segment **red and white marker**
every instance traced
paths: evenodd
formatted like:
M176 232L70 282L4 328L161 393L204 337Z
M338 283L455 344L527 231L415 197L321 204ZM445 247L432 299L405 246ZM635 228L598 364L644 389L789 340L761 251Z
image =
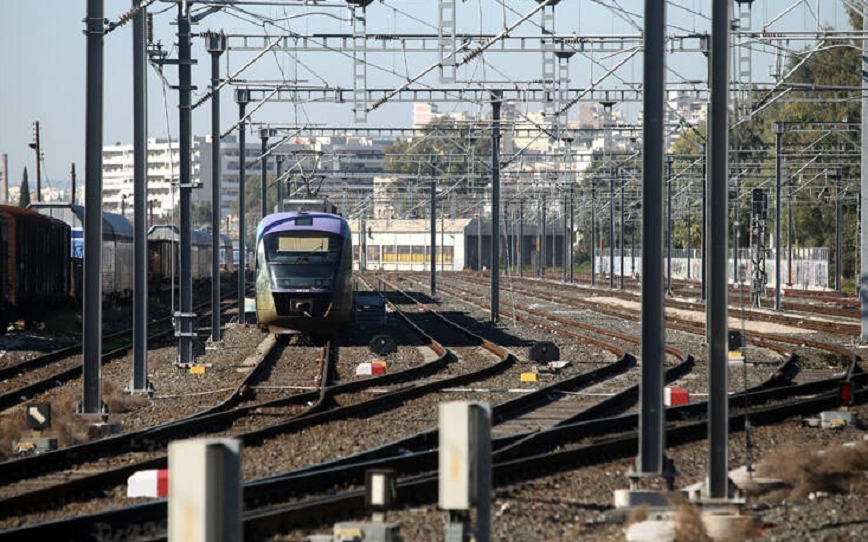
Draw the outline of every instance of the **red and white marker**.
M136 472L128 478L127 497L166 497L168 494L169 482L169 474L168 469L155 469Z
M677 406L689 404L689 396L688 392L685 388L673 387L664 387L664 402L665 406Z

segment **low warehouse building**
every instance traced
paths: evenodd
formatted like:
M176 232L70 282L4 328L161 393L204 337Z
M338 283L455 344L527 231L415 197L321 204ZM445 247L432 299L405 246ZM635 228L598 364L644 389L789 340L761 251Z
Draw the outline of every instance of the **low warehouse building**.
M362 239L358 218L349 221L353 237L353 268L359 269L359 247L364 243L366 258L366 269L371 270L396 271L422 271L430 268L430 219L397 220L369 219L365 222L366 231ZM446 271L487 268L491 267L491 221L465 218L437 220L436 253L435 260L439 269ZM519 223L510 222L508 226L501 226L501 248L502 266L515 265L520 251L523 266L538 266L540 250L539 229L536 225L525 223L519 252ZM548 225L546 239L546 253L548 266L563 266L565 250L562 224L556 221Z

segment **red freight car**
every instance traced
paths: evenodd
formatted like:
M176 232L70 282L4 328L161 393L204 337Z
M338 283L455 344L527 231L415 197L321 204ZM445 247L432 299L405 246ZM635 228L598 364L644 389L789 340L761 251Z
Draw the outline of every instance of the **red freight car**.
M0 333L4 333L9 323L21 319L29 321L41 320L51 309L67 302L70 288L70 227L63 222L20 207L0 205Z

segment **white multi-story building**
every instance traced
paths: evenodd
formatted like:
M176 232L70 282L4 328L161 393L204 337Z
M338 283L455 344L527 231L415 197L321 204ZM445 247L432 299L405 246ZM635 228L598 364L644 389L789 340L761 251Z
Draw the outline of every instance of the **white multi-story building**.
M170 215L178 199L177 189L173 193L172 186L179 178L179 147L177 141L168 142L164 139L148 138L148 180L147 195L150 208L154 216L165 216ZM123 213L126 207L132 208L134 151L133 144L116 144L103 147L103 206L105 211ZM220 207L221 220L233 212L232 206L238 196L239 178L239 146L235 137L226 137L221 144L221 167L222 173ZM193 138L191 149L191 181L199 187L192 190L192 203L211 202L211 189L213 176L211 164L211 136ZM247 180L256 179L260 176L260 165L250 165L260 154L259 146L253 143L247 145L246 158L248 165ZM275 168L274 160L268 162L268 172L273 175Z

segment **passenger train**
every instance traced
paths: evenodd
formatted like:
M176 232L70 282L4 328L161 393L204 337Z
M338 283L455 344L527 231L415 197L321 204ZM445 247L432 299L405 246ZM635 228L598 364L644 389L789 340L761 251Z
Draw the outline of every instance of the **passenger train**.
M258 225L256 239L256 313L259 324L270 328L273 332L282 333L298 332L316 334L331 334L349 325L352 306L352 250L350 229L346 220L333 212L299 210L268 215Z

